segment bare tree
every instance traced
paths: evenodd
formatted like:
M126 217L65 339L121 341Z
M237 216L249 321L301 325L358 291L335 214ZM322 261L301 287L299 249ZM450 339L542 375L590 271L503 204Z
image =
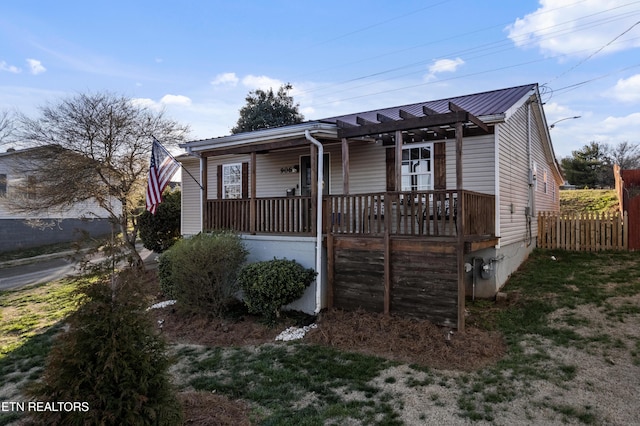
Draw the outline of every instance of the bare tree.
M163 112L156 112L136 104L128 98L108 92L102 93L80 94L40 108L40 117L32 119L23 115L19 117L19 137L36 149L29 150L30 155L22 162L21 174L31 177L22 181L23 188L18 191L24 197L15 197L12 206L13 210L40 212L63 208L69 208L80 202L94 202L108 212L110 218L120 231L122 245L133 264L140 266L142 261L135 247L138 231L138 218L144 208L144 197L153 135L163 143L170 146L185 140L189 128L165 117Z
M618 164L622 170L631 169L636 169L640 168L640 145L630 143L627 141L623 141L614 146L610 146L608 150L608 154L614 164Z
M14 130L14 124L12 116L8 110L0 110L0 146L4 145L13 141L11 138L13 134Z

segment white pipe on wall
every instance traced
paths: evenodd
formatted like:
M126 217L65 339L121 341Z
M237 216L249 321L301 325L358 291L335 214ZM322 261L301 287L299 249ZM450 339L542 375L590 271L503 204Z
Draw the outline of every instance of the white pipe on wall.
M316 230L317 234L316 249L316 266L315 268L317 273L316 282L316 305L315 312L317 315L320 311L322 306L322 251L322 208L323 186L323 157L323 145L317 140L311 136L309 130L305 130L305 137L308 140L318 148L318 166L317 191L317 219Z

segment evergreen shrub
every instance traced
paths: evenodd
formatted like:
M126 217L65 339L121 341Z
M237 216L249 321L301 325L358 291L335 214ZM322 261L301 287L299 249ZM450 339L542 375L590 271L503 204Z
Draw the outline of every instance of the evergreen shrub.
M180 240L169 250L161 255L159 267L159 276L161 289L168 297L175 297L180 307L190 311L207 314L218 317L223 315L228 306L234 301L238 291L236 279L238 272L245 261L248 253L240 237L232 232L221 231L213 233L202 233L192 237Z
M85 302L68 319L69 331L63 331L56 339L48 357L42 380L34 384L28 391L29 396L41 403L76 403L74 407L67 404L60 409L39 411L33 414L32 423L46 425L84 425L88 424L113 425L171 425L182 424L182 410L171 384L168 370L170 363L165 351L166 345L146 309L147 305L141 288L146 278L141 272L127 270L114 278L113 284L108 278L81 287Z
M294 260L280 259L273 258L274 260L258 262L245 266L241 271L238 277L238 281L243 293L243 299L250 313L254 313L262 316L267 320L272 322L279 318L282 307L300 298L306 289L313 281L317 274L313 268L306 269Z

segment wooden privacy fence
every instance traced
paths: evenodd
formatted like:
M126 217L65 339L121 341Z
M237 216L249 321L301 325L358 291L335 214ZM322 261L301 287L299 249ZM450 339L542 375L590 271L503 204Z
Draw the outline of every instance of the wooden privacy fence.
M539 212L538 217L538 239L537 244L539 248L572 250L577 251L624 250L628 250L628 233L629 229L627 213L591 213L561 214L557 212Z

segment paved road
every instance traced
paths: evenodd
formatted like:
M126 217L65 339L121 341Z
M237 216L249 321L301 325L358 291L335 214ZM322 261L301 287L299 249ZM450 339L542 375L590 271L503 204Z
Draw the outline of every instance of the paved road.
M43 283L58 279L77 273L75 267L75 263L68 260L64 257L40 259L33 262L15 266L0 268L0 290L14 289L22 286ZM148 267L152 267L155 260L156 254L146 249L141 249L140 254Z
M42 283L62 278L66 276L74 273L74 264L63 258L57 258L53 259L43 260L33 263L0 269L0 290L3 290L20 287L26 285Z

